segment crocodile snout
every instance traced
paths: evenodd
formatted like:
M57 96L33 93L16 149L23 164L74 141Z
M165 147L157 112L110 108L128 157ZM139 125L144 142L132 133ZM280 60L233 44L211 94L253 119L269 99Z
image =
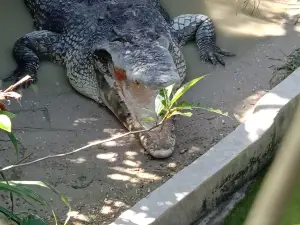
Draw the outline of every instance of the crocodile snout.
M139 137L141 144L144 148L152 157L161 159L170 157L174 151L176 140L174 119L170 119L166 121L162 125L148 132L141 133L140 132Z

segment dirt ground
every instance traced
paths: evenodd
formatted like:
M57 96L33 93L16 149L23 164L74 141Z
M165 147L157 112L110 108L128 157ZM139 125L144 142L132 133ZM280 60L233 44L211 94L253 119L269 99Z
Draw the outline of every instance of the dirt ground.
M188 79L207 73L211 74L184 96L187 101L193 101L229 112L230 118L199 110L195 110L192 118L177 118L177 137L176 152L167 160L153 160L144 153L138 141L133 137L128 137L86 150L71 156L47 160L6 173L11 179L34 180L42 180L47 181L68 197L73 209L73 224L109 224L118 216L167 180L184 167L191 163L234 129L239 123L243 121L257 100L269 90L269 81L272 77L273 67L283 63L287 54L300 45L297 23L297 8L293 2L276 4L266 1L262 3L259 14L251 15L247 12L236 15L235 10L231 5L222 1L212 1L208 3L200 3L194 0L188 5L176 0L164 1L173 16L183 13L202 13L211 16L215 21L218 31L218 42L220 46L236 53L238 57L226 59L227 64L225 68L220 66L216 67L200 62L194 42L183 48L188 66ZM13 129L21 146L21 159L25 162L51 154L63 153L83 146L97 140L107 138L113 135L126 132L109 111L99 106L92 101L76 93L68 83L63 68L44 62L39 72L39 82L36 88L22 91L23 97L20 103L12 102L9 109L18 115L13 121ZM32 21L21 0L0 2L0 24L2 28L0 46L0 73L2 77L7 75L16 67L10 53L16 38L32 30ZM0 136L1 153L0 166L14 164L16 160L11 144L5 135ZM59 217L63 219L67 209L51 191L40 190L38 191L51 200ZM17 199L15 209L22 212L28 209L41 215L49 215L48 209L32 208ZM0 205L10 206L10 202L8 196L0 194Z

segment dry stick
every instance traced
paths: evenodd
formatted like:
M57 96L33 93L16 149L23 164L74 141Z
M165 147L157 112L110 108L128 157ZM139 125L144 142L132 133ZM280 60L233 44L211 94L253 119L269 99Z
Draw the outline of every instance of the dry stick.
M300 169L300 134L299 130L300 124L300 106L298 102L296 113L295 113L289 129L278 152L262 185L256 199L246 220L245 225L274 225L279 224L280 220L282 217L288 201L291 195L293 187L294 187L297 180Z
M13 90L23 83L30 79L31 77L28 75L27 75L14 84L10 86L4 91L1 91L0 89L0 101L3 101L7 99L8 98L13 98L17 99L21 97L21 95L17 93L13 92Z
M16 87L20 85L31 78L29 75L27 75L21 79L17 82L6 89L4 92L8 92L13 91Z
M64 153L53 155L49 155L32 161L25 163L13 165L8 166L1 169L0 168L0 172L8 170L14 168L21 167L33 164L47 159L54 158L62 157L76 153L86 149L90 147L94 146L118 139L132 134L136 134L146 132L148 132L154 129L159 126L163 123L165 119L162 120L162 121L158 123L154 126L148 129L140 130L136 131L132 131L103 140L96 141L92 143L82 147L66 153Z

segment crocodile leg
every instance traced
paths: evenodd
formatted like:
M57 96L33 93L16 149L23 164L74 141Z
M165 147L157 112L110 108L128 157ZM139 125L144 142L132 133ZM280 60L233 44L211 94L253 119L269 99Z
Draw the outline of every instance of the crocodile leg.
M225 67L224 56L235 56L235 54L222 49L216 45L216 36L215 27L211 19L205 15L197 14L185 14L174 18L171 24L176 33L179 43L182 47L187 41L193 40L191 39L196 39L196 43L200 53L201 60L205 61L209 61L215 65L219 63Z
M32 79L23 85L24 88L28 87L31 83L35 83L37 80L37 73L39 66L39 62L43 59L52 61L59 64L63 64L64 60L64 54L65 48L63 42L58 34L48 31L43 30L41 31L35 31L25 35L17 40L13 48L13 56L17 64L17 69L15 69L12 75L4 79L3 81L18 80L25 75L30 75Z

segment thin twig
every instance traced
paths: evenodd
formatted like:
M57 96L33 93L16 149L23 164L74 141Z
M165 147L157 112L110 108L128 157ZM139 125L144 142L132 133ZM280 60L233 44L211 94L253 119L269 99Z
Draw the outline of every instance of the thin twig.
M8 87L4 92L8 92L12 91L20 85L31 78L29 75L27 75L14 84Z
M156 128L161 125L165 121L163 120L154 126L148 129L141 130L135 131L130 131L126 133L113 137L103 140L96 141L92 143L82 147L66 153L64 153L53 155L49 155L29 162L13 165L8 166L1 169L0 168L0 172L2 172L14 168L26 166L42 161L53 158L63 157L69 155L82 151L90 147L91 147L102 144L106 142L112 141L118 139L132 134L136 134L146 132L148 132Z
M4 91L0 90L0 101L4 101L8 99L9 98L13 98L17 100L21 98L21 96L20 94L13 91L15 89L20 85L31 78L29 75L27 75L21 79L17 82L9 87ZM5 105L4 108L6 108Z

